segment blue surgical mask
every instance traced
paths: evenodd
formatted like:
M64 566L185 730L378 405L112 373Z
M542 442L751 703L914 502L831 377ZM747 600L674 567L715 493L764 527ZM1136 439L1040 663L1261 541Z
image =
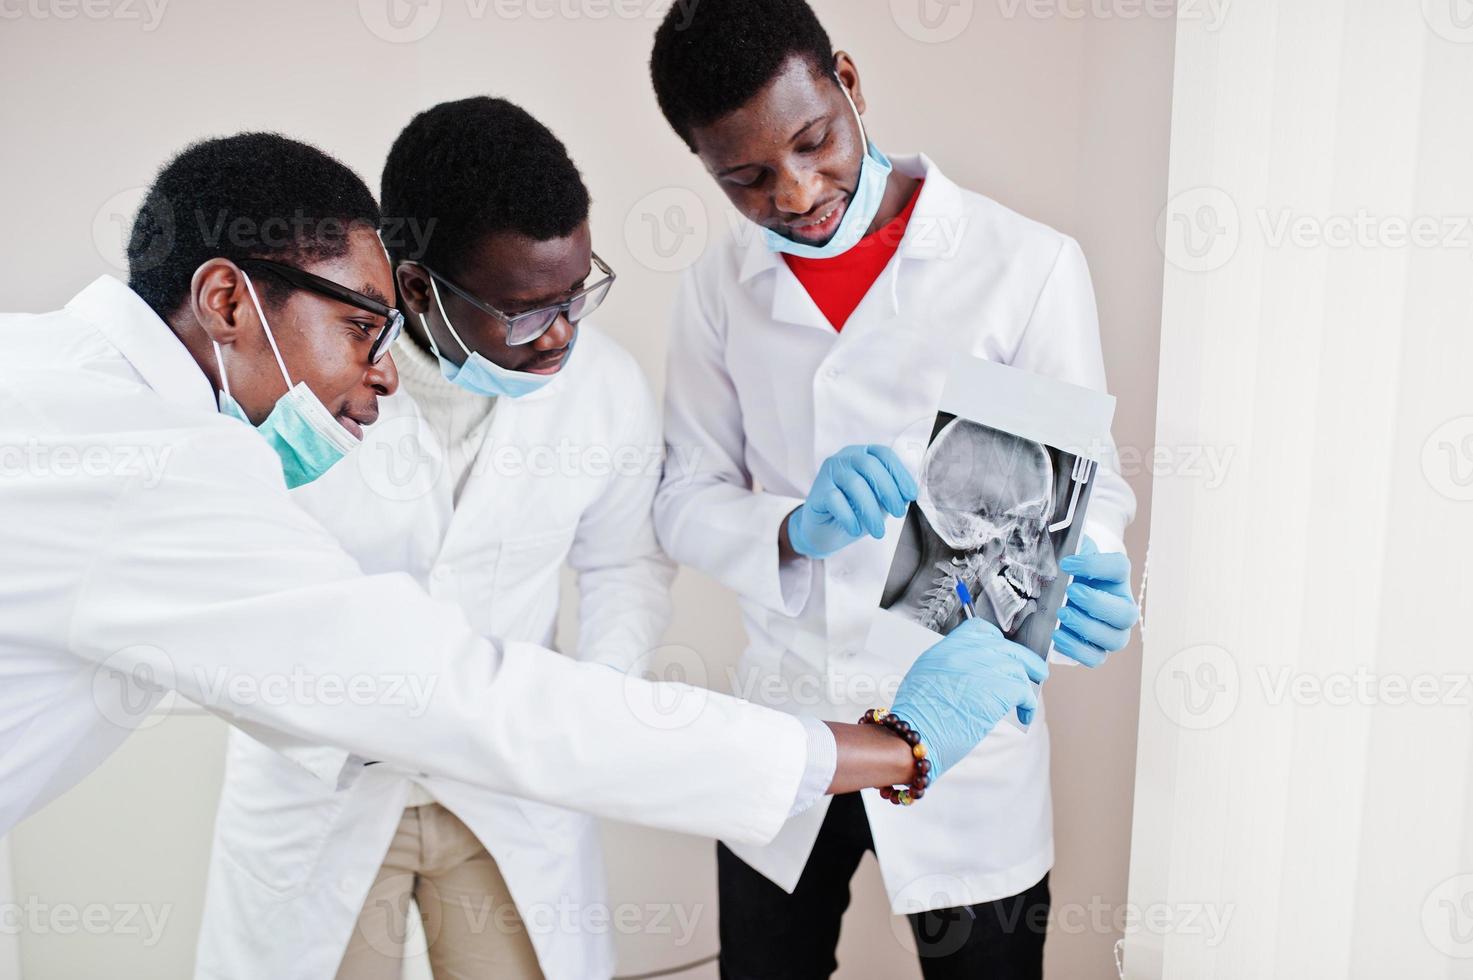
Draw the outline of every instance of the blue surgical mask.
M446 380L469 392L487 397L503 396L515 399L540 389L557 377L557 373L543 374L510 370L494 363L479 353L471 351L463 342L444 309L435 281L431 276L430 281L433 296L441 317L451 334L466 356L462 364L456 365L447 360L439 351L426 318L420 313L422 326L438 361L442 375ZM562 368L566 369L567 361L571 358L577 335L575 331L574 339L563 359Z
M843 254L859 242L879 211L892 165L888 158L868 141L857 107L841 81L840 87L849 102L866 149L857 185L837 228L828 241L818 246L798 242L769 229L764 229L764 238L771 251L807 258L824 259Z
M219 411L253 426L265 439L280 459L287 487L293 489L317 479L358 445L358 441L340 424L304 382L292 383L248 274L242 272L250 295L273 353L289 390L276 402L268 416L259 426L255 426L231 394L218 343L213 343L223 389L219 394Z

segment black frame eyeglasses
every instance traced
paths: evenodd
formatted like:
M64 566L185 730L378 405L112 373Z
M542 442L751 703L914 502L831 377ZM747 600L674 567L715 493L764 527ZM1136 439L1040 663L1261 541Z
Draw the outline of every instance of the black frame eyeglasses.
M617 275L596 253L591 253L593 266L605 276L597 282L580 289L563 301L516 314L508 314L476 296L421 262L421 267L437 282L442 284L467 303L484 313L502 322L506 328L506 345L519 346L535 341L550 329L561 313L574 325L592 313L604 301Z
M291 265L262 258L246 258L236 263L244 269L258 269L275 275L292 286L316 293L384 318L385 322L374 339L369 351L369 362L377 365L402 332L404 321L403 313L355 290Z

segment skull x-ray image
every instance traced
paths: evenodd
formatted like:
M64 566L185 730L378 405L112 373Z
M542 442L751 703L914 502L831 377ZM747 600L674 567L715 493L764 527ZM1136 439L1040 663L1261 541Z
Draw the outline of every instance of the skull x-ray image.
M948 633L964 617L955 583L965 581L979 615L996 624L1006 636L1041 652L1046 652L1067 576L1060 577L1057 559L1076 550L1095 462L948 412L940 412L922 460L919 498L907 513L879 606L935 633Z

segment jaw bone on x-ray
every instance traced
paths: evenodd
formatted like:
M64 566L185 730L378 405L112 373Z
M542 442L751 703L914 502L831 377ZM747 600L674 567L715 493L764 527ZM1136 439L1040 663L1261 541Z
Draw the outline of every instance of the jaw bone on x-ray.
M1049 536L1056 498L1054 467L1049 451L1042 445L961 417L943 423L926 452L917 507L908 517L882 606L906 614L931 631L946 633L959 622L962 610L955 583L962 580L976 599L977 612L1011 635L1037 608L1038 600L1059 575L1054 545Z
M1054 606L1059 555L1071 553L1076 543L1070 533L1087 493L1093 462L974 421L942 413L922 465L919 499L906 518L880 605L935 633L949 633L963 618L955 583L963 581L975 599L976 612L1015 639L1040 606Z
M967 359L955 368L929 432L915 434L926 443L920 458L918 500L905 516L868 644L872 647L902 645L920 647L955 628L964 618L956 582L965 582L979 616L995 623L1007 637L1046 655L1067 580L1060 572L1057 560L1078 550L1096 461L1082 451L1060 449L1106 446L1114 402L1108 396L988 362Z

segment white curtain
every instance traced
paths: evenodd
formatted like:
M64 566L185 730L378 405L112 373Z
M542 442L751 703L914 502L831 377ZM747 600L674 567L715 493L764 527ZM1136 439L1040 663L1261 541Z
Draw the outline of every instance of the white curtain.
M1473 6L1462 0L1244 0L1230 5L1219 23L1179 6L1169 197L1159 230L1166 256L1157 440L1168 465L1155 476L1125 969L1127 978L1473 978L1473 530Z

